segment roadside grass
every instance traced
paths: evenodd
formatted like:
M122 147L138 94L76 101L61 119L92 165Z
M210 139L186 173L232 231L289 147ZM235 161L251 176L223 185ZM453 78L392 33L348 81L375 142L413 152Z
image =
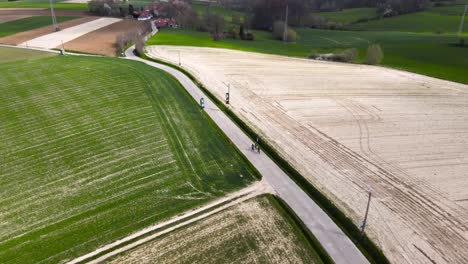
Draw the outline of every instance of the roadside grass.
M16 1L10 2L4 1L0 1L0 8L50 8L48 1ZM89 9L88 8L87 4L73 3L63 3L57 2L55 3L54 4L54 9L59 10L79 10L86 11Z
M246 186L254 181L257 174L220 131L212 123L180 85L169 75L141 63L111 58L58 56L50 58L0 64L0 124L1 149L0 205L2 209L0 225L9 225L0 229L0 263L58 263L84 254L92 250L150 225L164 220Z
M0 64L3 63L16 61L27 60L37 59L46 57L55 56L56 54L48 52L39 51L26 49L16 48L14 48L0 47Z
M113 259L110 263L133 263L137 262L146 263L233 263L323 263L312 247L310 247L295 223L271 195L262 195L246 201L191 224L177 229L129 251L123 253Z
M147 45L177 45L222 48L282 55L305 58L310 54L315 52L322 53L341 51L348 48L357 48L359 52L358 63L363 62L365 57L368 44L377 43L381 45L385 54L383 65L435 77L462 83L468 83L468 75L465 71L468 67L468 48L455 46L459 38L453 34L446 34L440 35L420 33L397 32L351 31L338 31L297 28L298 38L296 43L286 44L272 38L271 33L264 31L255 31L256 41L242 41L238 39L225 39L221 41L213 41L208 33L181 29L174 30L164 29L150 39Z
M3 23L0 23L0 37L12 35L17 33L35 29L46 26L52 26L51 16L32 16L34 17L29 17L17 20L7 22ZM56 18L59 23L79 18L77 17L65 16L61 16Z

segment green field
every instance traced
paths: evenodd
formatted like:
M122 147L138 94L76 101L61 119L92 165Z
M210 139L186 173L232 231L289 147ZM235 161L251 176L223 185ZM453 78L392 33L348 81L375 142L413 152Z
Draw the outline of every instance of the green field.
M355 24L347 27L353 30L384 31L420 32L439 33L437 34L446 33L454 33L458 31L464 9L464 5L456 5L458 6L442 7L435 7L426 11L407 14L386 18L383 18ZM468 28L468 21L465 19L464 28Z
M287 215L281 213L274 200L269 196L260 196L246 201L187 226L185 226L136 248L124 253L112 260L110 264L153 263L284 263L296 264L301 263L322 263L319 256L315 254L314 249L310 247L297 227Z
M450 5L452 6L431 7L424 11L385 18L379 18L375 8L361 8L343 9L342 11L314 13L315 15L323 17L330 21L342 24L346 29L351 30L382 31L422 32L437 33L453 33L457 31L461 21L461 16L463 13L464 5ZM468 28L468 21L465 21L465 28Z
M21 32L27 31L46 26L52 26L52 21L50 16L35 16L2 23L0 23L0 37L11 35ZM59 23L75 19L78 17L62 16L64 17L57 17L57 20Z
M1 47L0 50L0 64L2 63L15 61L28 60L43 58L52 56L56 55L54 53L50 53L46 52L31 50L19 48L9 48Z
M338 51L348 48L357 48L360 52L358 62L363 62L367 47L371 43L380 43L385 53L383 65L410 71L435 77L464 83L468 83L468 75L466 71L468 67L468 48L454 46L458 39L455 35L442 35L418 33L396 32L337 31L301 28L297 30L299 36L296 43L285 44L272 38L270 32L256 31L256 41L246 41L227 39L218 42L211 39L208 33L186 30L163 30L154 36L148 41L148 45L177 45L211 47L224 48L300 57L305 57L314 52L324 53Z
M162 72L143 64L122 59L54 56L49 58L0 64L0 161L0 206L2 210L0 217L0 263L56 263L79 256L135 231L183 212L246 186L254 181L256 173L234 148L193 100L173 78Z
M378 16L377 12L375 8L353 8L349 9L345 9L341 11L332 12L328 12L314 13L314 15L320 16L328 20L343 24L344 25L350 24L362 20L368 19L372 19Z
M24 0L8 2L7 0L0 0L0 8L49 8L49 1L43 0ZM64 3L59 3L63 1L64 0L54 0L55 4L54 5L54 9L61 10L81 10L85 11L88 9L87 4Z
M208 9L208 5L204 3L198 3L194 2L196 3L192 3L192 7L198 14L198 15L202 17L206 13L209 11L213 14L224 16L225 19L228 23L232 21L232 17L234 16L238 16L241 20L242 22L243 17L245 14L241 12L223 7L223 6L212 4L210 8Z

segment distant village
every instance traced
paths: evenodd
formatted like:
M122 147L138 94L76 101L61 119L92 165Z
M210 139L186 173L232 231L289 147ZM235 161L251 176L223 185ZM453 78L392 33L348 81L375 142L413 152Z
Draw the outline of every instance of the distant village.
M134 11L130 13L134 18L140 21L151 20L153 20L155 24L158 28L177 28L177 22L175 18L168 18L166 17L167 15L161 7L156 4L151 4L153 5L148 5L141 10L141 8L138 12L137 10L132 10Z

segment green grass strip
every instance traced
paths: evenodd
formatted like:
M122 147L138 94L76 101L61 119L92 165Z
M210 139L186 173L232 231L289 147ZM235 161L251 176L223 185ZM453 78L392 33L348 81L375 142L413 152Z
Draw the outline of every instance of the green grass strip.
M50 8L49 4L47 3L35 3L15 2L0 2L0 8ZM88 5L86 4L74 3L55 3L54 5L54 9L59 10L76 10L87 11L88 9Z

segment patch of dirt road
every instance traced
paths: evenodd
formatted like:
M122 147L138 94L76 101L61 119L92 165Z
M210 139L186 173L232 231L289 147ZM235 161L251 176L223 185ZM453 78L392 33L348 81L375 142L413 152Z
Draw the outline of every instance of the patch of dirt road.
M224 99L227 83L231 84L231 108L262 135L262 139L269 142L311 182L328 196L358 224L364 215L369 187L373 192L367 231L371 238L378 244L393 263L465 263L468 258L468 195L468 86L401 71L380 67L326 62L220 49L165 46L150 46L148 50L148 55L177 64L180 51L182 66L190 72L220 99Z

